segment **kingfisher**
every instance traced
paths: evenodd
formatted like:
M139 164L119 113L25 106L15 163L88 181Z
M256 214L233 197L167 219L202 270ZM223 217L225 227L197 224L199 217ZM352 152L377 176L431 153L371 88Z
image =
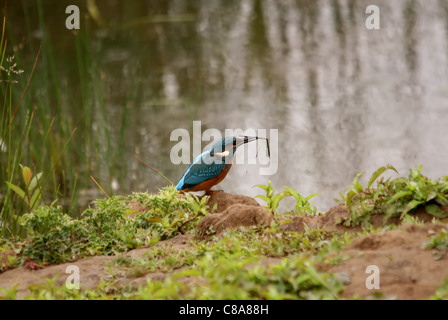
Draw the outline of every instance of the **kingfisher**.
M204 191L208 194L216 191L209 190L214 186L221 182L226 177L232 165L232 160L237 148L249 142L257 140L259 137L251 137L247 136L237 137L236 136L223 138L212 145L212 148L197 156L189 166L176 186L176 189L180 191Z

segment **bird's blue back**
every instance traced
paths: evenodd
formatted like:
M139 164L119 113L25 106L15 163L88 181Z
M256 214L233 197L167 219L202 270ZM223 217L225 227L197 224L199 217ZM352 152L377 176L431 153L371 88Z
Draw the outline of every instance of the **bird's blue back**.
M226 164L224 158L212 157L210 154L211 151L218 152L223 152L228 144L233 142L233 137L229 137L215 143L210 150L208 150L196 157L187 169L182 177L176 186L177 190L181 190L198 184L213 178L219 175L228 164Z

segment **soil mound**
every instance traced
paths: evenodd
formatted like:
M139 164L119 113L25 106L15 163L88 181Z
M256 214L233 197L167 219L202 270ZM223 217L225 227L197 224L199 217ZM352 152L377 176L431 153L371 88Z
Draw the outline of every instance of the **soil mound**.
M217 208L216 212L218 213L223 212L233 205L238 204L246 205L250 206L261 207L258 203L254 198L246 196L240 195L231 194L224 192L214 192L210 197L207 204L212 209L216 203Z
M268 210L259 206L255 206L243 204L234 204L221 213L210 214L202 219L197 226L197 230L200 235L220 234L223 230L231 229L242 226L242 227L259 226L269 226L271 223L273 218L272 213Z
M207 204L210 208L216 207L216 212L205 217L198 223L197 228L198 234L201 236L205 236L217 234L221 234L225 230L241 227L260 226L267 226L271 224L273 217L270 211L260 206L257 201L253 198L241 195L235 195L222 192L215 192L210 197Z
M361 226L352 227L343 225L343 221L349 217L350 213L346 205L342 204L332 208L322 215L314 216L295 216L291 218L292 221L283 225L283 229L286 231L292 231L301 232L305 231L305 228L320 228L330 232L358 232L363 230ZM372 216L370 221L374 229L390 224L400 225L402 222L399 217L392 217L385 221L384 220L384 215L378 214ZM435 217L425 212L425 208L419 208L413 213L409 213L423 223L430 223Z

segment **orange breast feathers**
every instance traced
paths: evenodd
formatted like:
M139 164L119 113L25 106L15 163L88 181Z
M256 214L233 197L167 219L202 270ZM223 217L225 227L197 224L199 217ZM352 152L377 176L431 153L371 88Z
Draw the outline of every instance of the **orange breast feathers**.
M224 168L219 175L210 179L200 183L191 188L185 189L185 191L208 191L214 186L218 184L225 178L229 171L232 165L233 164L228 164L228 165L224 167Z

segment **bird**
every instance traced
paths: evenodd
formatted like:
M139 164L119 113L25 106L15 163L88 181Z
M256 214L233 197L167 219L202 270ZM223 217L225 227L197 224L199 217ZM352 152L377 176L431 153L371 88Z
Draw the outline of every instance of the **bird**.
M205 151L196 157L183 174L176 186L176 190L184 192L195 191L205 191L208 195L222 190L212 191L211 188L224 180L232 165L232 160L237 148L249 142L257 140L259 138L246 136L238 137L232 136L223 138L214 143L210 149Z

